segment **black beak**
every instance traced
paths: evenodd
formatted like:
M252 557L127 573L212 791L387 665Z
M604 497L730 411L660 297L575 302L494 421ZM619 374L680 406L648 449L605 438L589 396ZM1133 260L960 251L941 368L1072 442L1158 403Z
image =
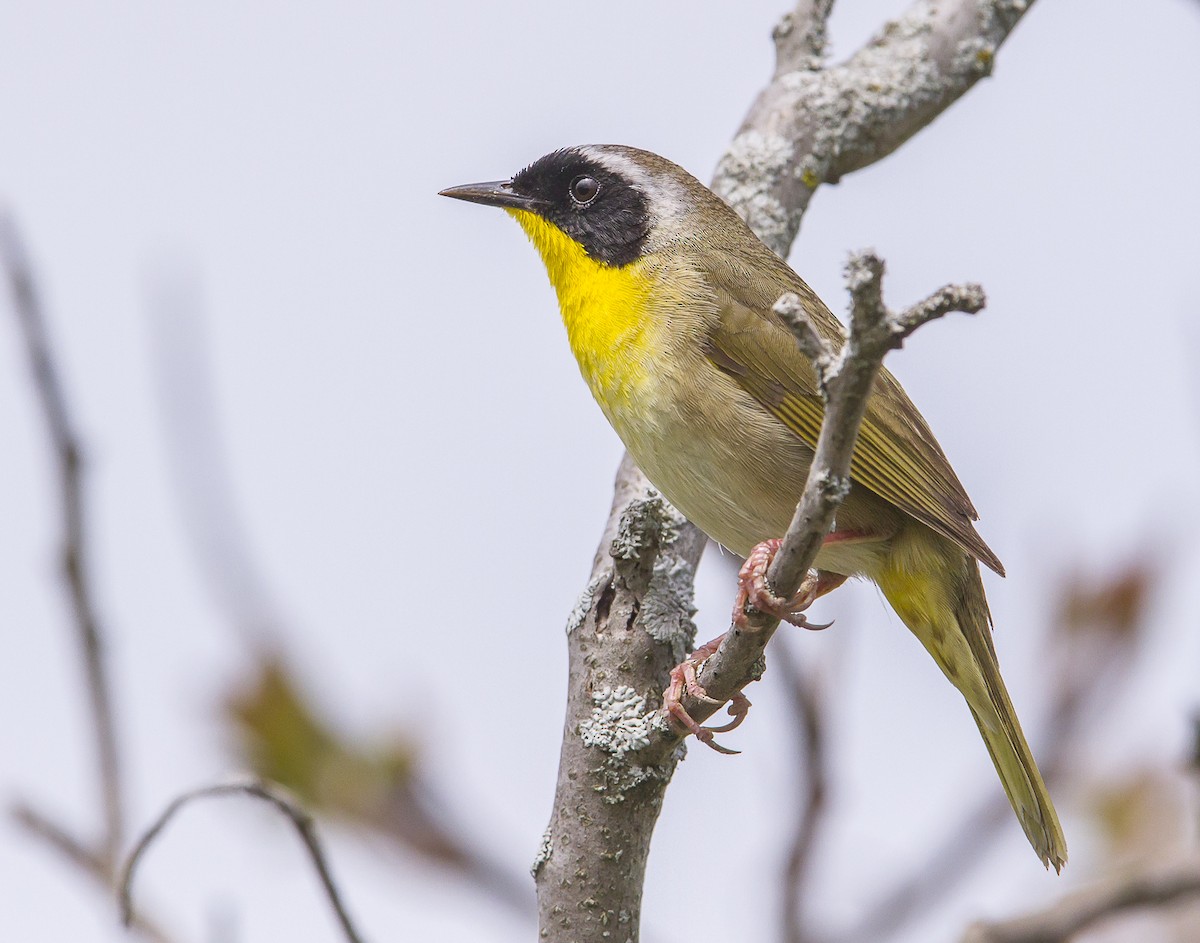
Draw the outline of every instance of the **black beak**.
M511 180L462 185L439 191L439 195L485 205L530 210L535 210L542 205L542 201L519 193L513 190Z

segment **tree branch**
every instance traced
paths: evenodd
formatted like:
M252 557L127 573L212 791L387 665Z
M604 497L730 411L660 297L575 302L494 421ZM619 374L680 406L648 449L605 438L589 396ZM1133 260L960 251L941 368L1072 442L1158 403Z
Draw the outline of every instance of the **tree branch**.
M794 9L784 15L774 29L772 33L776 48L776 77L789 72L803 70L815 71L823 68L827 41L826 31L828 19L831 14L834 0L799 0Z
M120 906L123 922L129 927L136 919L132 895L132 886L137 867L143 856L166 826L183 807L197 800L214 796L240 794L266 801L288 817L303 842L346 939L351 943L363 943L363 939L357 930L344 905L340 891L332 876L323 847L318 838L312 817L297 803L278 787L260 780L252 780L212 785L188 792L173 800L137 842L126 863L118 886Z
M774 77L758 97L718 167L713 189L735 208L768 245L785 257L813 194L821 183L832 183L887 156L929 123L992 70L997 51L1033 0L916 0L903 15L888 23L846 62L823 70L814 65L813 50L823 46L824 18L831 3L800 2L776 30L777 66ZM799 24L804 24L799 38L792 38Z
M978 923L969 928L962 943L1065 943L1090 927L1133 910L1150 907L1163 907L1181 903L1200 896L1200 868L1193 862L1173 870L1152 875L1137 875L1104 887L1089 890L1070 897L1040 912L1006 921L993 923Z
M574 941L611 940L616 928L625 940L638 940L642 884L649 839L677 756L679 733L667 728L659 706L667 672L677 660L665 653L691 643L692 577L706 540L691 524L679 524L626 455L618 474L612 507L587 586L568 625L569 689L561 760L552 817L534 867L542 932L561 939L568 928ZM922 0L847 63L834 69L817 69L830 3L801 1L776 32L777 73L751 109L716 172L713 187L776 253L786 256L816 186L886 156L987 73L994 53L1026 6L1008 2L1002 14L989 0L932 3ZM728 697L762 671L762 651L771 632L744 632L704 664L701 681L714 697ZM846 484L844 472L840 480L823 482L826 493L809 499L831 515L830 495ZM619 529L659 537L643 540L628 558L629 544L613 545ZM803 578L803 553L790 551L778 565ZM697 721L712 715L714 706L684 702ZM772 584L781 595L786 587L773 566Z
M15 223L6 213L0 213L0 261L10 284L13 306L22 333L31 372L57 466L62 514L61 559L62 574L71 603L77 639L84 668L94 739L98 755L97 779L103 810L103 830L99 838L96 856L112 875L123 838L123 804L119 757L110 682L105 663L104 644L91 589L86 541L80 441L71 419L29 260Z
M288 634L289 622L260 561L240 510L218 413L202 289L190 278L178 275L156 281L149 309L150 336L165 452L185 530L204 581L230 626L259 650L274 648Z
M665 676L689 651L696 631L691 622L694 567L707 540L654 492L627 455L618 470L612 512L596 557L592 577L568 623L569 673L567 715L553 814L532 869L538 890L539 926L548 939L580 941L638 940L642 884L650 840L666 787L682 753L677 736L671 736L661 716L650 711L660 703ZM655 751L646 749L657 732L661 748Z

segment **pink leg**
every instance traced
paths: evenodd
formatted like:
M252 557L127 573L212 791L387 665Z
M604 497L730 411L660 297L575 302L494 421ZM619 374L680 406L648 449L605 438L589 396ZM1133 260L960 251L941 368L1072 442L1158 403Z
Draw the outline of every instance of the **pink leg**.
M809 624L801 614L814 600L842 584L847 577L822 570L806 579L795 596L788 601L775 596L769 588L766 576L770 563L782 542L776 539L766 541L754 547L739 574L739 589L733 617L734 625L745 626L747 607L751 607L798 626L814 630L821 630L829 626ZM727 711L732 719L724 725L710 727L700 726L687 712L682 703L684 693L697 700L713 704L720 703L710 697L698 680L697 671L706 659L717 651L726 635L722 634L699 648L670 672L670 683L663 695L665 708L688 732L713 749L724 754L735 754L739 752L719 745L713 739L714 734L732 731L742 724L752 703L739 691L730 699ZM863 536L847 532L836 532L826 537L826 543Z
M789 600L774 595L767 582L767 571L782 542L778 539L770 539L757 545L752 549L739 573L738 590L733 613L734 625L746 626L746 608L752 608L794 625L814 631L828 628L831 624L810 624L802 614L816 599L845 582L846 576L825 571L816 571L816 575L807 577L795 595ZM826 537L825 542L829 543L861 536L845 532L836 532Z
M670 672L670 685L664 692L664 706L670 715L676 719L701 742L721 753L733 755L739 752L719 745L713 739L713 734L729 732L741 724L749 710L751 703L741 692L736 692L730 700L727 711L733 719L724 725L713 727L700 726L688 713L681 703L684 692L698 700L714 704L720 703L710 697L697 679L697 669L707 658L716 652L726 635L722 634L699 648Z

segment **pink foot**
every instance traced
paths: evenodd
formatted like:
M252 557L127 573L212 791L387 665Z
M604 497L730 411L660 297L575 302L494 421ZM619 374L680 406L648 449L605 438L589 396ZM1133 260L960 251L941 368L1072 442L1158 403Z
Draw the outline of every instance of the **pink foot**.
M682 703L682 697L685 692L694 699L713 704L721 703L709 696L697 679L697 669L709 656L716 652L725 636L722 634L699 648L679 665L672 669L670 676L670 684L663 694L664 706L669 714L677 720L700 742L723 754L733 755L739 752L722 746L713 740L714 734L732 731L743 722L752 703L740 692L734 693L726 710L733 720L723 725L712 727L701 726L688 713Z
M746 609L751 608L796 626L814 631L828 628L831 624L810 624L801 613L820 595L828 589L823 583L824 574L807 577L795 595L790 600L774 595L767 582L767 571L782 542L780 539L771 539L755 545L739 572L738 589L733 614L733 623L741 628L746 625ZM844 578L835 577L837 586Z

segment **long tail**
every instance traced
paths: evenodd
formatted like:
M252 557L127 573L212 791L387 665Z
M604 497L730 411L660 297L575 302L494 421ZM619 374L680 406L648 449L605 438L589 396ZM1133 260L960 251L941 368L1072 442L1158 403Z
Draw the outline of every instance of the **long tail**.
M1031 845L1047 867L1060 871L1067 859L1066 843L1054 806L1029 747L1000 674L991 635L991 621L977 562L944 539L927 531L921 537L924 567L903 567L895 556L885 572L874 575L885 597L967 701L1010 802ZM944 558L946 566L929 567L929 555ZM932 555L929 537L940 543Z

